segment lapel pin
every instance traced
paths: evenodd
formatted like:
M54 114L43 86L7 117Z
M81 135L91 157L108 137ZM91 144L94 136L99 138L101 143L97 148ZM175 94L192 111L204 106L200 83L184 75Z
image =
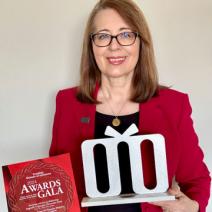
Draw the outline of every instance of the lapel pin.
M89 123L90 121L90 117L83 117L80 119L81 123Z

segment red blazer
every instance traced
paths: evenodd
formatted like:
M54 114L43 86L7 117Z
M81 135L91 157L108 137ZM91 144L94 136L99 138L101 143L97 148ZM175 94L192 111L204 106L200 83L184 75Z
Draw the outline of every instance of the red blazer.
M147 134L160 133L165 137L167 156L167 161L169 182L170 186L174 175L183 192L192 199L197 201L200 206L200 211L204 212L210 195L210 183L211 179L207 168L203 161L203 153L198 144L198 138L194 130L191 116L191 108L187 95L170 89L164 89L159 92L157 96L146 102L140 104L139 121L139 134ZM81 144L85 139L94 139L95 116L96 108L95 104L87 104L79 102L76 98L76 88L71 88L59 92L56 99L56 110L54 119L52 143L50 149L50 155L55 155L70 152L76 183L78 194L80 199L85 196L85 191L81 153ZM141 204L142 212L161 212L162 208L146 203ZM85 116L89 122L81 121ZM147 178L151 181L151 172ZM148 157L148 152L145 153ZM148 170L146 172L148 176Z

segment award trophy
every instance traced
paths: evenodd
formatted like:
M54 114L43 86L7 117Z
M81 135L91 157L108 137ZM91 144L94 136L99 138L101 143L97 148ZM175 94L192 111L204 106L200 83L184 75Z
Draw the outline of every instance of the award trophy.
M168 186L167 164L166 159L165 138L160 134L137 135L131 136L139 131L135 124L132 124L122 135L110 126L106 127L105 135L112 137L110 138L86 140L82 143L82 154L85 184L86 193L88 197L84 197L81 203L81 207L86 207L106 205L112 205L134 203L148 202L168 200L174 200L175 197L167 193ZM129 148L129 153L132 183L133 194L121 194L121 186L118 151L118 146L121 142L125 142ZM151 141L153 145L153 149L155 165L156 185L152 190L145 187L143 173L141 145L145 140ZM98 190L97 185L97 179L95 166L94 149L97 144L100 144L104 146L106 151L107 165L109 185L109 190L103 193Z

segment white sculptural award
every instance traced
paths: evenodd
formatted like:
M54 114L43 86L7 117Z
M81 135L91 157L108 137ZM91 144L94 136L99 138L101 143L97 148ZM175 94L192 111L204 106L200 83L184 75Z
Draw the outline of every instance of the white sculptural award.
M113 137L111 138L85 140L82 144L82 154L84 174L86 193L89 197L84 197L81 203L82 207L98 206L103 205L111 205L133 203L148 202L168 200L174 200L175 197L167 193L168 186L167 163L166 159L165 138L160 134L152 134L131 136L139 131L135 124L132 124L122 135L110 126L106 127L105 135ZM122 142L128 143L131 170L133 194L125 195L120 194L121 192L121 186L118 151L118 144ZM144 182L141 154L141 143L146 140L152 141L155 162L156 184L155 188L151 189L146 188ZM98 190L97 185L95 164L94 155L94 147L99 144L104 146L106 151L107 165L108 172L109 188L107 192L103 193Z

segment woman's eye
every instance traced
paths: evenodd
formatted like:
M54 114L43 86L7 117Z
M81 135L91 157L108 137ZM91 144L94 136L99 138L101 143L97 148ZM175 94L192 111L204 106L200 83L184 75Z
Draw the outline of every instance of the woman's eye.
M124 38L131 38L132 34L131 36L132 33L130 32L123 32L122 34L121 32L121 37Z
M98 34L98 38L97 36L98 40L102 40L107 39L111 36L107 34L100 34L99 36Z

